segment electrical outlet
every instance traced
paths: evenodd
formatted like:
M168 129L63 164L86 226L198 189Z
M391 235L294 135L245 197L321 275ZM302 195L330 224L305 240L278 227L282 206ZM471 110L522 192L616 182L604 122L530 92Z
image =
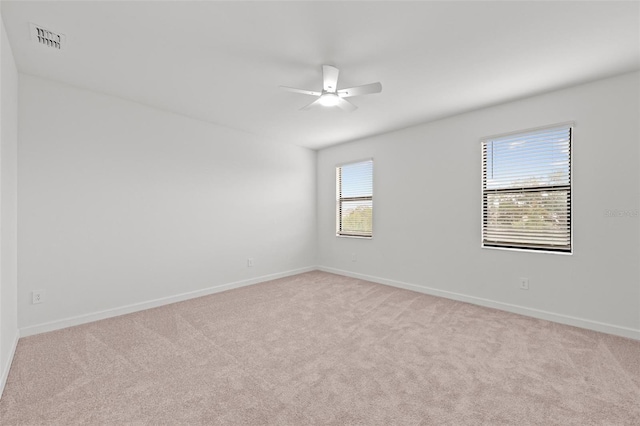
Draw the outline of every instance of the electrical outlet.
M254 265L254 259L252 258L248 258L247 261L247 266L248 268L252 268Z
M528 290L529 288L529 279L527 278L520 278L519 281L519 288L523 290Z
M32 304L39 304L44 302L44 298L45 292L44 290L36 290L32 291Z
M357 262L357 255L356 253L352 253L351 257L351 261L353 262Z

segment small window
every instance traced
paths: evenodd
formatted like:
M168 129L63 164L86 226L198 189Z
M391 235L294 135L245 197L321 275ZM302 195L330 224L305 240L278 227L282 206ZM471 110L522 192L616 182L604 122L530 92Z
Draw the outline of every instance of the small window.
M372 214L373 160L367 160L343 165L336 168L337 196L337 236L365 237L372 237Z
M571 163L572 127L567 125L528 132L486 139L482 141L482 181L483 201L482 246L572 253L571 203L572 175Z

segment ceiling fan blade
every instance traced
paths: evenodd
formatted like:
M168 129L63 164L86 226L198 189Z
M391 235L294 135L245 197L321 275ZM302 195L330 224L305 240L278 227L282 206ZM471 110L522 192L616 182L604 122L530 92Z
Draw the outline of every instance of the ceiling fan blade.
M337 94L342 98L382 92L382 86L380 82L376 82L378 83L373 83L355 87L344 89L338 90Z
M357 106L346 100L341 98L338 98L338 103L335 105L345 111L351 112L357 109Z
M307 105L300 109L303 110L308 110L314 107L320 106L320 98L317 99L311 103Z
M338 68L328 65L323 65L323 89L328 92L335 92L337 88L337 83L339 72Z
M295 93L299 93L303 94L316 96L320 96L321 94L322 93L318 92L307 90L283 86L279 86L281 89Z

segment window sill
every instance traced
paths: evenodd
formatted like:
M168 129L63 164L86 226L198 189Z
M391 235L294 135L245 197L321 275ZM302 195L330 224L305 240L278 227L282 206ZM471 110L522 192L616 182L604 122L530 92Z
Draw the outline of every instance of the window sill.
M370 236L364 236L348 235L336 234L336 238L340 238L361 239L370 240L374 237Z
M521 252L546 254L559 255L568 256L573 255L573 250L569 252L565 252L548 250L541 250L525 249L517 248L503 247L489 246L481 245L482 250L483 249L497 250L506 251Z

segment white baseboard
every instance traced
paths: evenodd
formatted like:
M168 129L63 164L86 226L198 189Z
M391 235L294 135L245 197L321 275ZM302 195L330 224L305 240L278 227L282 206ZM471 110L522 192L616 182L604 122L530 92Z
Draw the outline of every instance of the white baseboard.
M195 291L92 313L25 327L19 330L19 336L24 337L83 324L161 306L207 295L315 270L319 270L400 288L449 299L456 300L559 323L625 337L640 341L640 330L546 311L462 294L399 281L322 266L302 268L263 276L221 285ZM0 379L3 387L8 373L8 367Z
M323 271L373 282L394 287L410 290L426 294L469 303L536 318L596 331L616 335L633 339L640 340L640 329L636 329L604 323L596 321L520 306L462 294L393 280L323 266L319 266L317 269Z
M318 269L314 266L308 267L277 273L234 282L176 295L114 308L101 311L30 326L24 327L20 329L20 336L24 337L74 326L144 310L170 304L229 290L302 273L312 271Z
M10 351L9 356L6 362L2 367L0 378L0 398L2 397L3 393L8 377L17 346L20 336L20 331L16 330L15 337Z

